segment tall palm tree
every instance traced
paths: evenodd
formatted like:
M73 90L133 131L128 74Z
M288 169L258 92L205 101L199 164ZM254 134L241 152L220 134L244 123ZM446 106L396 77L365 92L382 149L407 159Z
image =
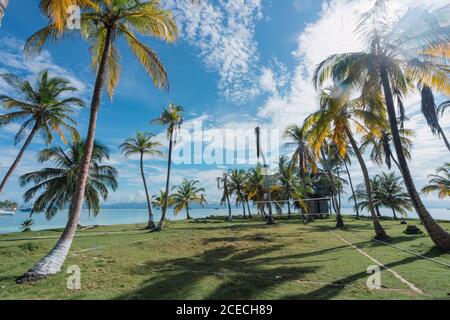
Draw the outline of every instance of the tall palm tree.
M2 192L8 180L11 176L21 160L26 150L30 145L36 134L39 134L47 144L52 144L54 137L54 133L58 133L65 144L66 140L63 130L67 130L71 134L73 139L79 139L78 133L75 127L76 122L72 117L76 112L76 107L83 107L84 103L81 99L74 97L66 97L70 93L78 90L71 86L68 80L58 77L50 77L47 71L42 71L38 76L34 85L16 75L10 74L4 74L0 75L5 81L9 85L15 90L17 97L12 97L5 95L0 95L0 105L7 113L0 115L0 127L8 125L12 123L21 123L21 126L14 139L15 145L19 144L26 134L27 137L21 149L0 184L0 193Z
M248 206L248 200L245 194L245 187L247 176L245 171L241 169L231 169L228 171L229 181L229 190L230 194L235 194L236 205L242 204L244 219L246 216L246 204ZM250 216L250 211L249 214Z
M170 104L168 108L164 110L159 117L151 121L152 124L167 126L167 136L169 140L168 157L167 173L165 190L165 194L169 196L165 198L166 202L162 209L162 215L160 221L154 230L159 230L162 228L166 215L168 203L170 197L169 192L170 182L170 177L172 162L172 154L173 146L176 142L176 135L183 122L184 110L180 105Z
M7 0L0 0L0 24L1 26L2 20L3 18L9 1Z
M84 192L88 176L88 171L94 144L97 119L104 86L111 98L120 78L120 58L116 44L119 39L123 38L132 52L152 79L155 86L159 88L168 88L167 75L163 65L154 51L139 40L135 33L151 36L169 42L174 42L177 36L177 30L174 19L169 11L162 9L158 1L154 1L142 3L135 0L99 0L92 4L82 7L81 20L81 35L89 41L92 55L92 65L96 73L96 80L92 97L85 152L77 181L76 193L72 199L69 220L61 237L53 249L39 262L25 274L22 280L29 280L58 273L70 249L80 216ZM68 34L60 30L56 22L50 20L49 24L28 39L25 46L25 51L29 56L38 53L47 42L55 42ZM43 13L52 16L48 11Z
M440 55L430 58L423 55L424 44L438 53L440 44L448 44L448 30L434 25L431 31L429 26L422 24L431 20L421 21L420 14L414 23L409 23L409 28L400 28L398 24L386 23L386 0L377 0L375 7L363 16L357 31L364 35L364 40L367 45L368 51L348 53L334 55L321 62L315 72L314 81L317 87L321 87L325 81L331 78L342 84L342 88L352 89L361 89L361 93L373 92L383 96L388 115L390 130L404 182L416 211L433 242L442 249L450 249L450 234L435 221L425 207L417 191L403 150L394 97L399 101L410 91L414 88L413 83L424 85L445 94L450 94L450 81L448 77L448 57ZM400 111L404 108L399 103Z
M60 211L70 204L75 193L76 181L80 168L80 166L86 145L85 141L77 141L70 144L67 151L60 147L54 147L45 149L40 152L37 160L42 163L49 162L55 163L56 167L49 167L33 172L25 174L20 177L20 183L23 188L32 182L33 186L24 193L24 202L31 202L34 198L34 204L32 208L31 214L44 212L47 219L51 219ZM115 191L118 187L116 169L108 165L102 165L101 162L109 158L109 149L96 141L94 145L93 154L88 174L89 178L85 190L84 198L86 206L96 216L100 210L100 199L107 200L109 193L109 188Z
M232 221L232 215L230 199L231 191L229 187L229 177L228 172L224 172L221 176L216 178L217 182L217 187L219 190L223 190L221 200L221 205L227 204L228 208L229 215L228 216L228 221Z
M374 177L374 179L377 183L378 186L375 193L375 197L376 201L379 206L383 206L391 209L393 214L394 219L397 220L397 213L404 215L409 211L413 209L411 201L408 194L405 190L403 186L403 182L401 177L397 176L393 172L389 173L384 172Z
M191 219L189 212L189 207L190 203L197 203L202 205L206 202L204 195L205 189L197 186L197 184L200 182L196 180L191 180L183 179L180 185L176 187L176 192L171 196L173 197L174 213L177 214L184 209L186 210L187 220Z
M380 125L380 119L377 115L380 111L376 104L368 108L362 105L360 100L350 100L348 96L341 94L336 94L340 88L335 86L328 89L323 90L320 99L320 110L308 117L305 121L305 125L309 129L309 136L311 140L311 144L315 147L317 151L320 151L326 138L330 137L336 147L340 158L345 158L347 153L347 147L349 142L359 162L363 175L369 202L369 208L375 232L377 238L386 238L387 234L378 219L373 203L373 197L369 174L362 153L354 136L353 127L359 132L371 131L376 133Z
M304 178L307 172L307 167L310 166L314 172L317 169L316 164L314 152L310 147L308 142L303 128L296 125L292 125L287 127L284 133L284 137L291 141L284 144L284 148L296 148L292 156L292 160L291 162L293 166L298 166L299 170L299 174L302 179Z
M140 159L140 170L146 196L147 203L149 216L149 219L147 229L153 229L155 226L153 215L151 200L151 196L149 194L146 181L144 169L144 155L162 157L163 153L158 149L162 146L159 142L153 141L154 135L150 133L144 132L137 132L135 136L129 138L122 144L120 146L122 153L126 158L133 155L139 155Z
M426 194L437 192L440 199L444 199L442 198L450 197L450 162L447 162L442 166L437 169L436 174L429 175L429 184L423 187L422 192Z

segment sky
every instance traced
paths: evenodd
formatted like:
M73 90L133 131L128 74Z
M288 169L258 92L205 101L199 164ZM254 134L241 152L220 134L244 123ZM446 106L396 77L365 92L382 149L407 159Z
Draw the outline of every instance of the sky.
M301 125L306 116L318 108L317 96L311 81L312 72L317 64L331 54L361 50L362 45L354 33L359 16L373 5L374 1L362 0L210 0L194 6L189 0L160 0L164 7L173 11L180 33L179 41L170 45L151 38L140 38L158 53L168 72L170 84L169 91L157 90L123 41L119 41L122 69L121 78L113 100L103 97L97 128L97 140L110 147L111 157L107 162L118 169L119 189L111 193L106 203L145 202L137 158L123 159L118 146L138 130L154 133L158 141L167 146L164 128L149 124L170 103L181 104L185 110L185 120L178 140L172 177L172 185L179 183L183 178L200 180L210 204L219 200L215 178L228 168L248 168L256 163L253 130L259 125L263 132L263 144L268 151L269 162L273 163L278 154L292 152L282 147L284 140L282 133L289 124ZM78 90L77 94L89 104L95 76L91 70L88 46L83 40L76 38L46 47L40 56L26 60L22 53L24 41L46 23L34 1L16 0L10 2L0 30L0 73L12 72L31 80L42 70L47 69L51 74L67 77ZM426 183L428 175L450 158L448 151L440 139L432 135L420 113L419 96L412 94L406 100L408 119L407 127L415 131L413 160L410 164L413 176L419 189ZM37 152L46 146L37 136L0 198L22 202L23 189L17 184L20 175L43 167L36 160ZM15 146L12 138L18 125L0 128L0 175L2 178L21 146ZM164 186L166 174L166 159L146 159L145 166L150 191L153 195ZM211 148L226 134L236 138L235 145L224 145L225 151L234 156L225 164ZM420 0L390 0L390 11L394 17L419 4ZM89 113L87 108L79 111L77 118L80 134L85 135ZM355 159L351 169L356 184L362 182L362 175ZM436 196L423 197L430 206L448 206L450 202L437 201ZM433 7L449 4L449 0L426 0L426 6ZM446 114L441 123L446 133L450 136L450 113ZM370 173L374 174L388 168L379 168L367 159ZM7 85L0 81L0 94L13 94ZM53 144L63 145L58 137ZM240 157L243 153L247 156L244 162ZM191 144L183 137L192 137ZM191 148L194 143L201 149Z

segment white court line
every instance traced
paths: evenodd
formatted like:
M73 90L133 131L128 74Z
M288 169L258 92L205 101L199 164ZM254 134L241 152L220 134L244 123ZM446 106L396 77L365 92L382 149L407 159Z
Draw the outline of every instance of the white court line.
M372 257L368 254L353 244L349 242L335 233L333 233L336 237L345 243L352 247L365 256L371 260L379 266L385 269L392 274L403 283L407 285L410 289L419 294L424 294L424 292L420 289L416 287L416 286L405 279L399 274L386 266Z

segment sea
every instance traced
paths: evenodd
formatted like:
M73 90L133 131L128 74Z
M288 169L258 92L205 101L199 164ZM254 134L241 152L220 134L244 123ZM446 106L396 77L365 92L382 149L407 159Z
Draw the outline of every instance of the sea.
M80 221L81 225L107 225L130 224L142 224L148 222L148 211L145 209L130 209L123 208L119 209L102 209L96 217L83 208ZM48 229L63 228L66 224L68 218L68 214L67 210L63 210L50 220L47 220L44 214L34 214L32 217L33 223L32 230L35 231ZM29 212L18 212L12 216L0 216L0 234L12 233L21 231L20 225L25 220L29 218ZM190 209L190 214L192 218L203 218L211 216L228 216L228 208L196 208ZM450 210L446 208L433 208L428 210L436 220L445 220L450 221ZM177 215L174 215L172 210L169 210L167 217L170 220L181 220L186 219L186 214L184 210ZM392 217L392 212L388 209L381 209L381 215L388 217ZM342 208L343 215L353 215L354 213L351 208ZM242 208L232 208L232 215L242 215ZM160 210L154 210L154 217L155 221L159 221L161 214ZM418 218L416 212L410 212L407 218ZM254 214L257 211L252 209Z

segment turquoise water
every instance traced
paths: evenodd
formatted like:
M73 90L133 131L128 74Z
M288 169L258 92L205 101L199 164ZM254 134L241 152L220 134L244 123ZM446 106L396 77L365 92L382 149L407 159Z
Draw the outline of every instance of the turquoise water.
M97 217L90 215L87 210L82 210L81 221L81 225L106 225L129 224L139 224L148 222L148 215L146 209L102 209ZM46 220L45 216L41 214L34 215L32 219L34 223L31 230L39 230L56 228L60 228L64 227L67 221L67 211L58 213L51 221ZM29 217L29 213L18 212L13 216L0 216L0 234L15 232L20 231L20 224ZM211 209L191 209L190 213L193 218L201 218L213 215L218 216L227 216L229 211L225 208L221 208L217 210ZM428 209L435 219L446 220L450 220L450 210L443 208L438 209ZM181 220L186 218L185 212L180 212L178 216L174 216L172 210L169 210L168 219L173 220ZM381 212L383 216L392 216L390 209L382 209ZM351 208L343 208L343 214L354 214ZM242 213L242 209L238 208L233 208L233 214L237 215ZM155 209L155 221L158 221L160 217L160 211ZM416 213L409 213L408 218L417 218Z

